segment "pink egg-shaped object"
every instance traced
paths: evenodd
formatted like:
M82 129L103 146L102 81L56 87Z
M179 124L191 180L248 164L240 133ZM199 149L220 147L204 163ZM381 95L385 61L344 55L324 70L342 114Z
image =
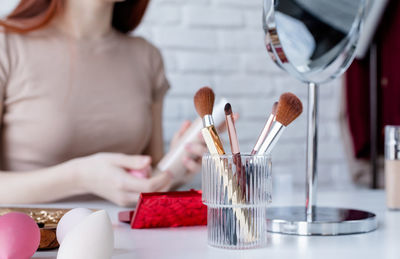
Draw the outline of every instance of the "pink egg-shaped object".
M40 230L36 222L32 218L25 214L17 212L11 212L0 217L0 259L27 259L31 258L38 248L40 243Z
M63 241L68 232L72 230L75 226L88 216L94 212L86 208L76 208L67 212L60 220L57 226L56 232L57 240L60 245Z

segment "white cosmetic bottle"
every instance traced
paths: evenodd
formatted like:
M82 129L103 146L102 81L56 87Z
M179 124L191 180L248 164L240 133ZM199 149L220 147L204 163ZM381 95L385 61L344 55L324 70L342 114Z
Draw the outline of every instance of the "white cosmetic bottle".
M167 171L171 173L175 179L180 179L184 176L181 175L186 171L181 169L184 167L182 159L185 152L185 146L189 143L196 140L201 131L203 127L202 119L198 118L193 122L189 128L181 138L177 144L163 157L156 167L158 172L163 172ZM215 125L221 125L225 120L224 106L228 102L223 97L214 108L213 111L213 116Z

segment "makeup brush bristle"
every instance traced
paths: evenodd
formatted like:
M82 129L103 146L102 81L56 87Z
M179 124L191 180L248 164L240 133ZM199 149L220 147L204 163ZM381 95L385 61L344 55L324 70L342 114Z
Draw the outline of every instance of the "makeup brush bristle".
M226 115L228 116L232 114L232 108L230 103L227 103L225 106L224 110Z
M199 89L195 95L194 98L194 104L197 112L202 119L205 115L211 115L213 111L213 108L215 99L215 95L212 89L208 87L204 87L200 89Z
M282 124L282 125L287 126L297 118L302 112L303 106L302 108L302 103L299 98L295 95L291 93L285 93L281 95L277 108L276 115L276 120Z
M273 105L271 114L272 113L274 115L276 115L277 112L278 102L275 102Z

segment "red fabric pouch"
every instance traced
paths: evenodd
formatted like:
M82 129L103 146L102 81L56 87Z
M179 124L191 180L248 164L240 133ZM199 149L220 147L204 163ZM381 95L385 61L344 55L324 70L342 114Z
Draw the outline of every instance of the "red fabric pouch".
M185 226L192 226L207 225L207 207L202 202L201 191L191 190L190 191L155 193L143 193L141 194L135 211L124 211L119 213L119 220L122 222L130 223L132 229L153 228L178 227Z

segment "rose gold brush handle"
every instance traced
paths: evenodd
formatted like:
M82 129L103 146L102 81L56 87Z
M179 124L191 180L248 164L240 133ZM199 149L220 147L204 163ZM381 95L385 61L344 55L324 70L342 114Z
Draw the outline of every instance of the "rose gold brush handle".
M257 154L262 145L265 140L274 121L275 117L275 115L271 114L268 119L257 141L251 153L253 155Z
M230 141L231 151L233 155L233 161L236 167L236 184L237 184L240 191L239 193L243 198L246 192L246 183L244 179L243 180L244 176L242 168L242 164L241 160L239 143L233 116L232 108L230 103L227 103L224 108L225 114L226 124L228 132L229 139Z
M240 152L239 143L237 135L235 126L234 125L234 121L232 115L227 115L226 118L226 124L227 126L230 143L232 154L239 154Z
M251 155L254 155L258 153L270 130L273 123L276 119L277 109L278 111L279 102L275 102L272 107L272 110L265 125L251 153Z

